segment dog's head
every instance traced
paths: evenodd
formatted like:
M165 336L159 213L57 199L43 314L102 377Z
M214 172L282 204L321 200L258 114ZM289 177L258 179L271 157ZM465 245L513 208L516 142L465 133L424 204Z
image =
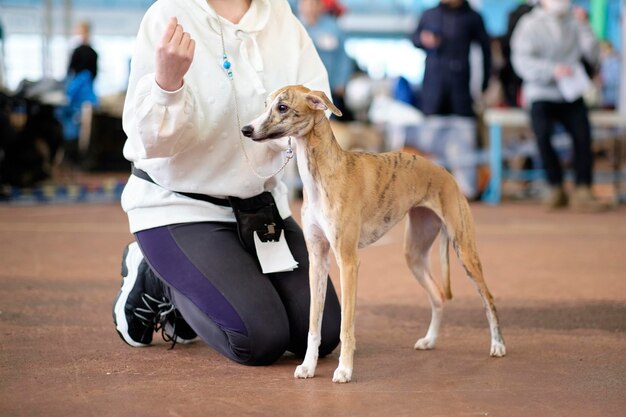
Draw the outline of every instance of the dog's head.
M266 102L266 109L262 114L241 129L243 135L257 141L276 139L289 136L298 137L303 137L325 116L324 111L329 110L337 116L341 116L341 112L322 91L313 91L301 85L293 85L281 88L270 95Z

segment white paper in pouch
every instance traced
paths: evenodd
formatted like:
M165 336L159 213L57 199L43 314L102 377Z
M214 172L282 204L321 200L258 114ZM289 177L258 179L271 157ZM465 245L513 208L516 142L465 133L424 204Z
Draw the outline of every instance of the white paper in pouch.
M291 271L298 267L298 262L296 262L288 246L284 237L284 231L281 231L278 241L272 241L264 242L260 240L256 231L254 233L254 240L257 256L264 274Z

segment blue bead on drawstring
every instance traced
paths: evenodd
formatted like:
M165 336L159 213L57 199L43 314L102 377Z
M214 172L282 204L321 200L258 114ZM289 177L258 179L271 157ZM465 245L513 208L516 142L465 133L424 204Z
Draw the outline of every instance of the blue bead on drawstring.
M223 67L226 71L228 76L231 78L233 77L233 74L231 69L232 65L228 58L226 54L223 54Z

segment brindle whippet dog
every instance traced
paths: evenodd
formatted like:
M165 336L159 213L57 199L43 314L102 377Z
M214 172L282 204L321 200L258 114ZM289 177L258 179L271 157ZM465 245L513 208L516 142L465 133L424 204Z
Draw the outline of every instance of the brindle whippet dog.
M340 271L341 299L341 350L338 368L334 372L333 381L343 383L351 381L355 346L354 318L359 261L358 250L376 241L408 214L405 241L405 258L412 272L428 294L432 309L431 323L425 336L416 342L414 349L433 349L438 336L444 299L451 299L448 246L450 241L468 276L474 283L482 299L491 331L491 356L502 357L506 351L493 299L486 285L476 247L474 225L468 202L459 189L453 176L443 168L420 156L397 152L376 154L344 151L336 142L324 111L328 110L337 115L342 115L323 92L310 90L302 86L286 86L269 96L265 112L241 130L244 135L258 142L290 136L295 139L297 163L305 194L302 210L303 229L309 253L311 302L308 346L303 363L296 368L294 376L298 378L313 378L317 366L320 331L329 267L329 250L333 249ZM440 235L440 258L444 287L433 278L429 265L429 254L434 241Z

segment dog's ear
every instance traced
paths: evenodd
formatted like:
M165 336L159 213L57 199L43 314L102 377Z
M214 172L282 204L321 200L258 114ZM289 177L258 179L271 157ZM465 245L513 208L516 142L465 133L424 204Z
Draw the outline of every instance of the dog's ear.
M331 102L324 92L320 91L312 91L306 95L306 100L307 104L311 109L318 110L329 110L337 116L341 116L342 112Z

